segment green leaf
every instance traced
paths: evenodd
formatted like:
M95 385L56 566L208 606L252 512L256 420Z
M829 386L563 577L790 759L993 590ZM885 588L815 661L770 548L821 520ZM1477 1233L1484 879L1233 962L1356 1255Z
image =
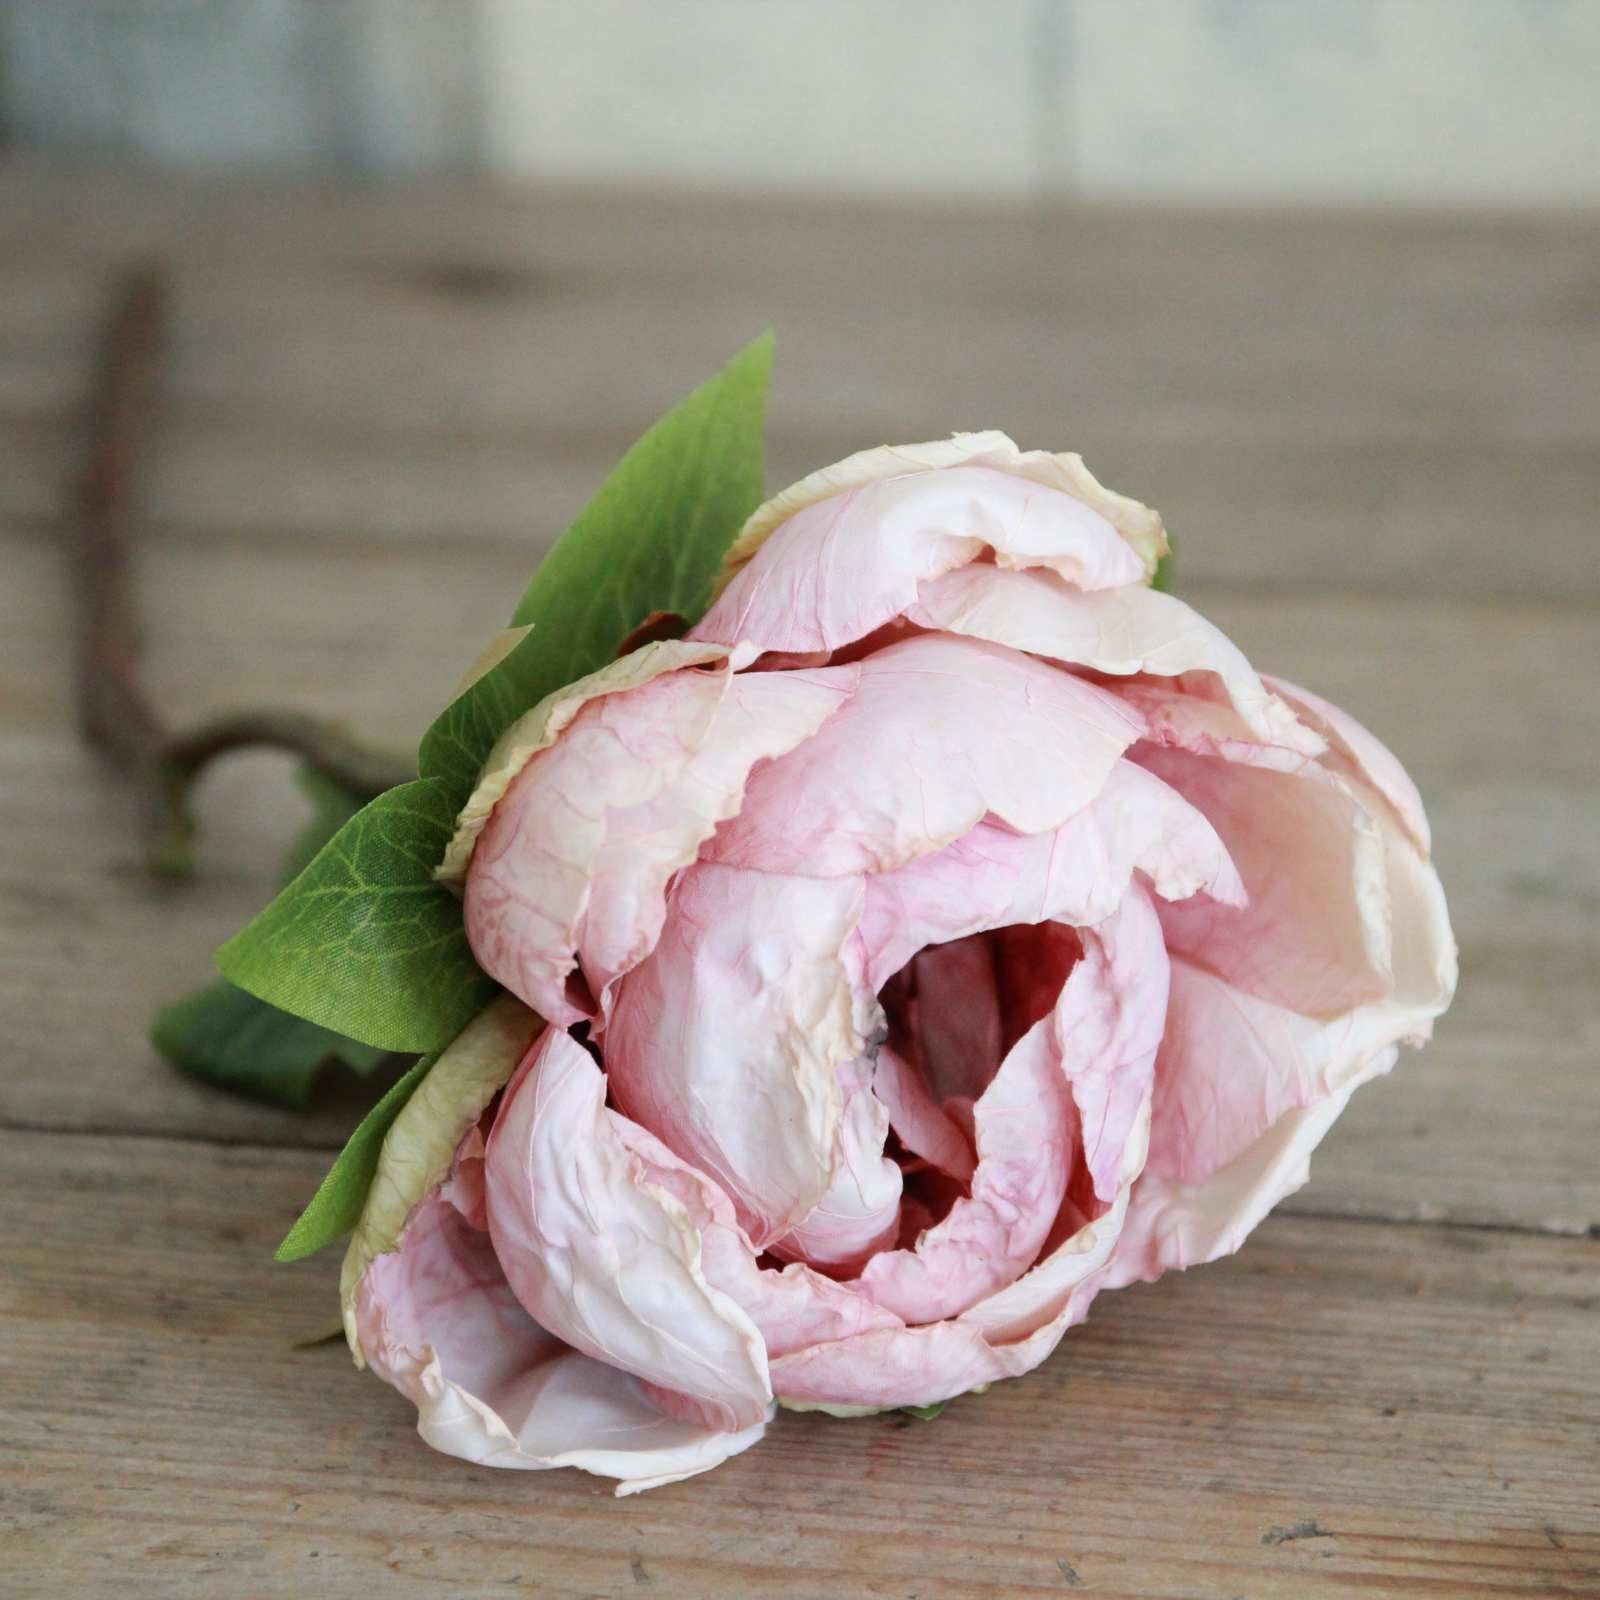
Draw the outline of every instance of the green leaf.
M538 568L513 618L513 625L533 625L533 632L444 711L422 740L419 763L422 776L440 779L459 802L465 800L494 741L507 725L549 693L607 664L627 637L653 612L673 612L692 622L703 613L723 554L763 496L763 422L774 344L770 331L739 352L723 371L677 405L634 445Z
M222 979L204 986L161 1010L150 1025L151 1044L175 1067L214 1085L292 1107L304 1107L323 1068L338 1062L363 1075L388 1058L388 1052L346 1038L271 1005ZM307 766L298 770L296 779L312 806L312 815L286 856L282 876L285 881L295 877L345 821L360 809L363 801L340 784Z
M927 1422L936 1419L946 1408L950 1402L943 1401L925 1406L909 1406L900 1408L905 1413L919 1420Z
M268 907L218 952L219 966L233 983L282 1009L374 1047L397 1052L427 1052L447 1044L494 993L496 985L476 966L464 931L460 901L432 877L453 830L457 801L448 786L436 779L423 779L389 790L349 820Z
M315 1253L350 1230L359 1219L378 1163L384 1139L396 1118L436 1060L435 1054L422 1057L376 1104L353 1133L306 1208L283 1239L275 1254L280 1263L297 1260Z
M312 815L287 851L280 869L280 885L292 881L313 859L346 822L363 808L364 798L350 791L337 781L309 766L300 766L295 773L295 781L312 808Z
M349 1039L271 1005L220 978L159 1011L151 1026L151 1042L167 1060L185 1072L219 1086L296 1108L304 1107L322 1070L336 1062L364 1075L386 1060L390 1052Z
M1170 592L1173 580L1178 545L1175 536L1168 531L1167 536L1169 548L1167 554L1159 559L1156 570L1151 580L1151 587L1162 592Z

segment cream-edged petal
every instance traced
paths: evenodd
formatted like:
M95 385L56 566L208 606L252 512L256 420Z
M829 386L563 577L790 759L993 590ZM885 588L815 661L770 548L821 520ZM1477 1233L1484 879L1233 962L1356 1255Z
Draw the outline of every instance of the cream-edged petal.
M754 1321L771 1356L873 1329L898 1325L898 1320L854 1286L838 1283L797 1262L780 1269L758 1266L755 1250L737 1224L732 1205L720 1188L702 1173L678 1158L650 1133L624 1117L613 1116L617 1134L642 1163L649 1182L674 1196L701 1236L701 1268L707 1280L741 1306Z
M908 1323L927 1323L955 1316L1032 1265L1065 1196L1073 1150L1073 1117L1052 1017L1037 1021L1010 1051L973 1107L977 1160L968 1195L957 1200L944 1220L922 1234L912 1249L881 1252L868 1262L858 1280L872 1297Z
M550 1028L507 1090L488 1143L485 1174L490 1237L514 1294L532 1317L575 1349L690 1401L697 1419L726 1432L737 1432L761 1422L771 1398L765 1347L758 1329L738 1304L708 1281L701 1267L701 1232L678 1199L657 1183L616 1125L621 1120L606 1108L606 1080L586 1051L563 1032Z
M921 627L973 637L1113 676L1144 674L1173 679L1201 673L1212 676L1251 732L1261 739L1314 755L1322 743L1300 726L1292 710L1265 687L1243 653L1218 629L1178 598L1138 585L1093 592L1077 590L1052 572L971 564L923 583L906 618Z
M1311 692L1278 678L1267 678L1263 681L1296 711L1300 719L1326 739L1329 749L1323 763L1346 778L1363 780L1382 796L1425 859L1431 847L1430 829L1418 789L1399 761L1375 735L1338 707Z
M836 1073L843 1099L829 1184L815 1204L783 1238L773 1241L770 1251L781 1258L803 1260L838 1272L860 1265L873 1253L892 1245L898 1232L903 1181L899 1167L884 1154L889 1127L889 1109L873 1092L870 1063L860 1058L842 1065Z
M465 922L477 961L485 970L561 1026L593 1017L593 996L649 952L660 932L668 883L720 821L737 809L751 767L804 741L843 703L855 681L854 668L808 673L734 675L720 667L663 673L631 688L618 688L583 705L553 745L531 757L494 808L473 851L465 885ZM581 958L589 990L568 983Z
M1102 1215L1076 1229L1040 1265L1008 1287L983 1300L955 1320L901 1329L875 1330L786 1355L772 1362L771 1377L780 1403L825 1407L882 1407L933 1404L984 1384L1030 1371L1048 1356L1069 1328L1082 1320L1099 1288L1125 1219L1130 1185L1144 1164L1147 1107L1130 1132L1115 1203Z
M811 737L852 693L859 675L854 667L827 670L739 674L732 677L708 735L698 752L651 800L609 814L605 838L592 861L592 889L578 934L578 952L591 990L596 996L653 950L664 920L667 888L673 874L691 863L716 826L739 810L750 773L759 762L783 755Z
M462 1137L475 1123L530 1049L543 1026L542 1019L510 995L502 995L474 1019L441 1054L391 1125L381 1148L379 1163L341 1268L341 1296L345 1330L357 1367L364 1362L352 1308L356 1286L374 1259L398 1247L412 1210L450 1174Z
M868 954L868 983L878 989L923 947L999 926L1059 921L1081 926L1102 922L1121 903L1136 872L1145 876L1164 899L1181 899L1200 893L1223 905L1242 906L1245 896L1238 875L1213 827L1198 810L1149 771L1120 760L1091 804L1051 832L1027 836L985 820L945 849L868 880L860 932Z
M1082 1156L1098 1199L1109 1203L1123 1179L1126 1153L1143 1105L1150 1101L1157 1053L1161 1045L1168 999L1169 967L1159 918L1146 891L1134 884L1114 915L1080 933L1085 953L1068 978L1053 1016L1057 1047L1078 1115Z
M800 509L776 527L690 634L695 639L785 653L839 649L887 624L916 602L918 584L991 553L1002 566L1045 567L1085 589L1103 589L1142 581L1142 560L1104 517L1072 495L987 466L964 466L879 480Z
M766 1417L735 1433L716 1431L667 1417L654 1407L632 1377L570 1349L530 1318L508 1286L488 1235L470 1225L455 1207L436 1194L421 1202L396 1251L375 1258L358 1282L353 1303L354 1321L371 1366L418 1407L418 1432L433 1448L480 1465L528 1469L572 1467L619 1480L618 1494L628 1494L703 1472L761 1439Z
M494 745L480 773L476 787L459 814L455 833L435 874L441 881L455 885L463 881L478 839L499 801L532 757L552 745L585 706L594 699L640 687L661 674L724 660L730 652L722 647L678 641L655 641L552 693L507 727Z
M760 549L774 529L800 511L820 501L889 478L966 466L985 466L1035 481L1081 500L1112 524L1137 552L1149 576L1169 547L1159 516L1146 505L1101 486L1076 453L1023 452L1001 431L956 434L949 439L899 446L882 446L864 450L811 474L763 504L751 517L726 555L717 586L718 593Z
M741 811L718 830L703 852L707 858L762 871L828 876L887 872L957 839L989 813L1023 834L1046 832L1089 804L1104 785L1121 753L1144 731L1140 718L1104 689L1022 654L972 640L927 634L888 647L862 660L857 691L812 739L752 774Z
M1040 1337L1052 1345L1064 1330L1082 1320L1092 1299L1097 1295L1124 1228L1134 1188L1147 1158L1151 1107L1148 1097L1140 1108L1124 1149L1114 1201L1092 1219L1085 1219L1068 1198L1055 1230L1059 1240L1027 1274L964 1312L959 1322L981 1331L990 1342L1003 1345Z
M1193 1184L1231 1163L1288 1112L1339 1095L1370 1074L1369 1063L1392 1044L1425 1036L1430 1019L1446 997L1435 995L1425 1005L1410 996L1357 1007L1331 1020L1317 1019L1252 995L1192 962L1174 958L1165 1038L1158 1067L1149 1173Z
M845 1098L837 1070L865 1051L844 951L860 914L862 885L860 878L816 879L700 863L678 876L656 950L616 986L605 1038L607 1070L618 1107L715 1180L733 1200L743 1225L761 1249L781 1237L814 1207L834 1179L836 1140Z
M578 929L589 904L597 860L607 840L609 819L616 810L646 806L677 780L705 746L731 687L730 674L722 669L665 672L632 687L616 689L584 702L552 745L532 755L495 805L472 852L464 887L464 923L478 965L561 1027L589 1017L588 1000L569 997L566 983L575 966Z
M1235 1251L1279 1200L1306 1184L1311 1154L1335 1122L1358 1085L1391 1069L1398 1047L1390 1046L1377 1052L1353 1069L1344 1089L1312 1104L1287 1112L1224 1167L1192 1185L1164 1173L1147 1173L1135 1190L1119 1243L1103 1278L1102 1287L1117 1288L1133 1282L1154 1280L1165 1272L1208 1262Z
M1390 897L1380 825L1350 786L1315 762L1261 746L1228 743L1214 757L1198 742L1193 748L1141 747L1134 757L1207 816L1238 869L1250 902L1240 910L1196 900L1167 905L1161 911L1170 950L1199 962L1249 992L1310 1014L1329 1015L1386 995L1394 979Z

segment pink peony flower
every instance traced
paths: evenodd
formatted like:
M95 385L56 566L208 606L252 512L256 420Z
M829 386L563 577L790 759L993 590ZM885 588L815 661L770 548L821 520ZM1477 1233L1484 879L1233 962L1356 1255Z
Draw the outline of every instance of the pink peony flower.
M839 1412L932 1404L1036 1367L1102 1291L1227 1254L1307 1175L1308 1157L1357 1087L1427 1037L1455 984L1454 949L1419 796L1395 758L1343 713L1308 692L1257 675L1238 648L1186 604L1147 585L1166 540L1156 514L1097 485L1077 457L1022 452L994 433L858 455L798 484L758 511L733 549L715 605L684 641L651 644L551 697L508 730L488 762L440 874L461 885L474 954L509 993L449 1050L395 1125L345 1272L354 1350L418 1405L422 1435L442 1450L490 1465L579 1467L621 1479L621 1493L698 1472L757 1441L776 1402Z

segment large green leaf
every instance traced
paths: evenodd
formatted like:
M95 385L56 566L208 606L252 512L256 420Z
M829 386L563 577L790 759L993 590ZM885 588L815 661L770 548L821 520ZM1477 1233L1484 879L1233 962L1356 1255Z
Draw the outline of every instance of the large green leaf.
M349 1039L271 1005L224 980L215 980L159 1011L151 1026L151 1043L175 1067L214 1085L293 1107L303 1107L323 1069L336 1062L364 1075L388 1058L389 1052ZM312 814L286 855L279 881L292 880L364 803L361 798L330 778L309 767L298 770L296 780L312 806Z
M773 350L770 331L740 352L724 370L672 409L633 446L539 567L512 620L515 625L532 625L532 632L443 712L423 738L419 763L422 776L441 780L458 800L465 800L499 732L547 694L611 661L619 645L653 612L672 612L693 622L704 612L722 556L763 495L763 423Z
M322 1070L337 1062L365 1075L389 1057L390 1052L342 1036L271 1005L220 978L162 1009L151 1024L151 1042L169 1062L186 1072L218 1086L293 1107L304 1107Z
M463 926L460 902L432 877L453 829L457 801L449 788L437 779L422 779L386 792L349 820L271 904L217 953L222 972L239 987L299 1017L386 1051L434 1051L450 1041L493 994L496 985L475 965Z
M400 1080L376 1104L353 1133L305 1209L276 1250L277 1261L295 1261L315 1253L350 1230L359 1219L378 1164L384 1138L408 1100L434 1064L436 1055L422 1056Z

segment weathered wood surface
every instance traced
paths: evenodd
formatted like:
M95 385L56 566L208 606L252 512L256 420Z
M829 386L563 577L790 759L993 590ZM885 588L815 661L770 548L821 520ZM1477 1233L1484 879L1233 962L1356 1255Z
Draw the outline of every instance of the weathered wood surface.
M13 165L0 171L0 1118L4 1134L0 1365L2 1594L465 1593L956 1596L1070 1592L1162 1596L1600 1594L1600 836L1594 826L1600 579L1600 224L831 211L440 190L401 193L195 185ZM1183 585L1258 661L1340 700L1403 750L1428 799L1463 953L1463 989L1434 1046L1361 1094L1317 1158L1312 1183L1231 1263L1107 1300L1042 1373L918 1428L785 1418L765 1446L707 1478L624 1503L578 1475L496 1476L443 1461L414 1440L403 1403L328 1350L290 1351L288 1339L320 1325L334 1263L274 1269L267 1252L359 1111L354 1090L299 1118L214 1094L166 1070L142 1041L149 1011L203 975L209 950L262 900L296 812L282 762L244 757L207 780L197 880L164 890L140 874L134 806L71 736L64 520L94 333L114 266L154 251L175 264L177 338L148 489L140 577L152 691L175 717L261 700L312 706L404 741L443 699L561 522L648 418L766 321L782 335L771 456L780 481L865 443L1001 424L1029 443L1078 446L1109 481L1152 499L1184 537Z
M34 1593L134 1596L319 1594L625 1596L916 1597L939 1600L1074 1593L1096 1596L1576 1595L1600 1593L1593 1445L1600 1422L1600 1374L1590 1338L1597 1305L1590 1241L1328 1219L1276 1218L1234 1261L1107 1298L1043 1370L957 1404L935 1424L784 1415L761 1446L703 1479L618 1502L603 1482L574 1473L501 1474L440 1459L415 1440L402 1399L351 1369L342 1346L292 1347L319 1323L337 1274L331 1258L273 1272L262 1261L318 1167L307 1153L108 1137L7 1135L1 1141L7 1216L5 1489L9 1570L33 1574Z

